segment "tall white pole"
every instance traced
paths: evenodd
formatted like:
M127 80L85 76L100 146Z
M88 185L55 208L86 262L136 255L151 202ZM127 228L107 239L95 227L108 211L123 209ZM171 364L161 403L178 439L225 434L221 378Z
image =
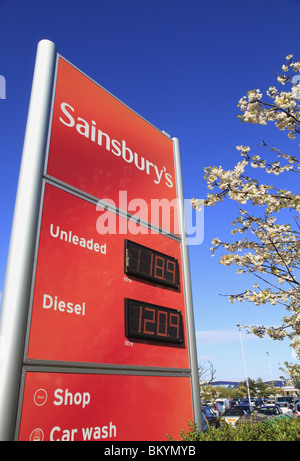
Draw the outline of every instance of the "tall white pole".
M274 383L272 371L270 359L269 354L269 352L266 352L268 358L269 370L270 368L271 381L274 388Z
M13 440L14 434L24 350L24 344L35 246L42 185L42 181L48 133L52 93L56 60L56 45L48 40L42 40L38 45L24 144L10 242L4 286L1 311L0 336L2 349L0 356L0 441Z
M242 354L244 367L245 376L247 388L248 396L249 406L250 404L250 394L248 378L246 366L246 364L244 352L242 337L241 329L239 324L237 324L237 325L239 329L240 338Z
M201 433L203 429L202 424L202 412L199 380L196 342L194 316L192 295L189 256L188 249L187 234L184 199L180 150L179 141L177 138L173 138L177 181L177 187L178 205L180 221L182 242L181 248L184 267L183 273L185 292L186 312L187 316L186 321L188 333L189 349L191 372L191 381L193 404L194 420Z

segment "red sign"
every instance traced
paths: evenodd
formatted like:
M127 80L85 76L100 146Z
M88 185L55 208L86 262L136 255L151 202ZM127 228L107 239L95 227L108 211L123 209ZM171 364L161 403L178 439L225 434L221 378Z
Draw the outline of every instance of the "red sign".
M192 420L192 410L190 378L184 377L87 374L32 372L26 372L21 424L19 434L19 440L24 441L128 441L132 440L139 441L167 441L166 433L178 439L181 429L186 428L188 420Z
M25 375L19 434L19 440L166 440L166 433L179 438L179 431L194 417L191 387L191 367L188 344L181 250L181 243L176 235L166 236L164 231L179 235L173 141L155 128L66 61L59 56L48 157L45 168L42 210L27 337L24 365L32 367ZM47 372L40 372L38 365L47 366Z
M154 127L62 58L59 59L49 153L47 174L75 187L99 199L110 199L121 209L120 191L127 193L128 203L134 204L138 198L140 208L135 214L155 225L171 224L169 230L178 233L175 173L172 140ZM151 217L151 207L157 208L158 202L163 199L161 205L171 213L171 220L166 219L167 223L154 211ZM140 204L144 200L144 207Z
M185 323L184 297L182 283L180 244L172 239L149 231L145 234L118 234L109 233L101 236L97 231L97 224L104 214L116 219L116 214L97 210L95 205L46 183L38 254L29 343L27 359L148 366L189 368L186 329L183 330L183 343L177 344L146 339L132 339L125 336L125 298L134 299L145 303L149 302L167 308L179 310ZM129 238L137 243L172 256L178 260L180 277L179 288L172 288L125 273L125 241ZM117 227L121 226L125 230L128 223L126 219L118 217ZM176 319L174 315L169 322L174 327ZM151 327L155 319L150 319L147 324ZM156 273L160 276L159 265ZM160 314L160 319L164 319L165 315Z

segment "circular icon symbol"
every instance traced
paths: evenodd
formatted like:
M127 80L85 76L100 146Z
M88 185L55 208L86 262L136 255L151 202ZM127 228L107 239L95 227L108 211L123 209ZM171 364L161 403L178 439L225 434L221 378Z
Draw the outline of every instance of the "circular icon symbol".
M37 406L41 406L45 404L47 400L47 393L44 389L40 389L36 391L34 395L34 401Z
M42 430L39 428L35 428L37 429L33 430L31 434L30 433L29 441L43 441L44 439L44 434Z

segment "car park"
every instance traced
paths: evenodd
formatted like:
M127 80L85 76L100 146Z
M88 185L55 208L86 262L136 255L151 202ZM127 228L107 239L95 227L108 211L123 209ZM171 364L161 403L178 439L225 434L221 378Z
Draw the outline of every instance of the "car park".
M270 405L265 405L261 407L257 413L259 415L264 415L268 419L286 418L290 418L290 415L284 414L283 413L281 409L278 405L268 404Z
M208 428L208 422L206 417L202 409L202 431L205 432Z
M221 416L222 412L223 414L222 405L218 402L211 403L213 402L211 402L207 402L205 405L209 406L216 414L217 417Z
M283 414L287 414L291 416L293 415L293 411L290 407L289 403L285 402L281 401L283 402L276 402L276 405L280 407L282 411Z
M240 409L241 409L245 411L245 413L249 414L253 413L254 410L252 406L247 403L241 403L243 404L239 404L234 407Z
M221 404L219 402L215 402L214 405L216 409L217 415L220 416L221 416L222 412L223 412L223 408Z
M296 403L294 406L294 410L293 411L295 416L300 416L300 403Z
M275 400L273 399L266 399L265 404L268 405L272 404L273 406L275 404Z
M249 403L249 399L244 399L241 403L243 404L247 404L253 407L255 406L255 399L250 399L250 401Z
M255 398L254 405L253 405L256 409L262 406L263 404L264 406L264 400L261 398L257 398L256 400Z
M232 408L237 404L239 403L239 399L237 398L233 398L230 402L230 407Z
M294 396L281 396L276 398L276 402L287 402L288 404L292 404L294 405L299 402L299 398L298 398Z
M230 404L228 399L226 398L219 398L215 400L217 401L215 402L217 402L221 405L222 409L223 414L224 413L226 409L230 408Z
M235 408L226 409L221 419L227 423L232 425L235 426L238 420L243 416L247 414L242 408L237 408L237 406L233 407Z
M211 407L211 406L204 405L203 407L202 405L202 412L204 413L209 425L211 426L218 427L219 423L218 422L218 417Z
M252 413L246 414L244 415L239 418L236 424L237 425L243 422L252 424L252 423L264 421L267 418L263 415L261 415L255 412L254 413L250 414Z

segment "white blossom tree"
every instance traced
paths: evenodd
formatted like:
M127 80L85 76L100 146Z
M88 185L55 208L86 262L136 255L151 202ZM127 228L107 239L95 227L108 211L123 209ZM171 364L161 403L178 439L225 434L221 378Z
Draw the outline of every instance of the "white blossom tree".
M300 357L299 335L300 331L300 283L299 278L300 234L300 194L295 191L257 179L265 176L280 175L284 185L289 184L289 175L296 175L300 173L300 163L295 155L286 154L262 141L261 148L265 155L251 154L249 146L236 146L242 158L233 169L225 170L221 167L211 166L204 169L207 186L210 191L204 202L204 206L214 206L228 199L236 203L238 216L231 223L233 227L232 234L240 237L232 242L223 242L217 236L212 242L212 254L223 249L228 253L221 255L220 263L225 266L237 265L237 274L250 274L255 276L255 283L248 289L241 293L227 295L231 302L248 300L258 305L269 303L273 305L281 305L285 307L287 315L283 317L281 325L276 327L254 326L243 326L261 338L267 334L272 340L288 338L298 357ZM300 131L300 75L292 78L288 73L300 71L300 62L293 62L293 55L288 55L277 80L283 86L290 86L288 91L279 90L271 85L266 93L269 99L264 102L262 92L257 89L249 91L247 95L240 99L238 106L243 114L238 117L244 122L266 125L271 122L280 130L286 131L290 139L294 140ZM194 208L198 209L203 201L192 199Z
M288 362L284 362L284 364L285 368L281 367L280 368L281 371L284 372L284 376L281 376L281 380L282 379L286 381L288 385L293 386L296 390L297 388L297 395L300 395L300 367L295 364L289 364Z
M213 365L211 361L206 362L198 364L198 372L200 388L200 393L202 401L206 401L206 400L214 402L220 396L218 390L211 384L215 378L216 370Z

